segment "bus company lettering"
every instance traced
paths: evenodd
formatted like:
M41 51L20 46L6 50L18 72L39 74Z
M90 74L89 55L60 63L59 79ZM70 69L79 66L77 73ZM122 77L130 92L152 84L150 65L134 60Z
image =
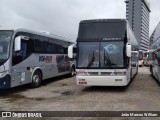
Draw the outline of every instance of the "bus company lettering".
M39 62L41 62L52 63L52 56L39 56Z

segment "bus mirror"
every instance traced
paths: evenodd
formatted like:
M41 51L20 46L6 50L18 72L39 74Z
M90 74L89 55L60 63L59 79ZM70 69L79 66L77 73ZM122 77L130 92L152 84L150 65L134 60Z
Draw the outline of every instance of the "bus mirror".
M74 53L73 52L74 46L77 44L72 44L74 45L70 45L68 48L68 57L70 58L74 58Z
M73 54L73 46L72 45L68 47L68 56L69 58L73 58L74 57Z
M14 47L14 51L17 52L15 51L20 51L21 49L21 36L19 36L15 38Z
M126 50L127 56L127 57L131 57L131 53L132 49L131 48L131 44L127 44Z

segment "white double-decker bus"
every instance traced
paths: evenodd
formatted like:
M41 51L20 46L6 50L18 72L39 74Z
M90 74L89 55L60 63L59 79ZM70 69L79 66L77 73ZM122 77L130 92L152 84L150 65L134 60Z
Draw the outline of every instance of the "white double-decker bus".
M160 82L160 22L154 31L150 39L151 43L149 54L150 62L149 60L150 66L150 70L152 75Z
M78 85L95 86L124 86L128 85L131 80L136 74L138 71L138 44L133 32L131 30L127 21L123 19L104 19L99 20L85 20L80 22L78 38L77 39L77 46L76 69L76 73L77 71L76 80ZM75 44L70 46L68 50L69 56L71 59L73 56L73 47Z
M68 52L67 54L68 46L74 43L70 41L67 38L56 35L38 32L28 30L24 29L8 30L1 29L3 30L0 30L0 88L10 88L30 83L32 87L39 87L41 83L42 80L62 75L71 73L73 76L75 72L75 63L68 58Z

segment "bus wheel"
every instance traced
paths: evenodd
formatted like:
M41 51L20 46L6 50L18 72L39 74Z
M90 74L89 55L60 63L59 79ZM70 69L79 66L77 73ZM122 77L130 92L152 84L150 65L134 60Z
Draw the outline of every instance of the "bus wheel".
M42 76L40 72L38 71L37 71L33 74L32 79L31 87L34 88L38 88L40 85L42 80Z
M76 67L72 66L70 75L73 77L75 74L75 68Z

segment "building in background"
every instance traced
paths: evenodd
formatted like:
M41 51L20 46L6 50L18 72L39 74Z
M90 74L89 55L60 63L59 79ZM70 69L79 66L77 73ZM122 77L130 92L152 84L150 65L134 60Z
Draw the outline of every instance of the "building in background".
M130 26L134 32L137 39L139 45L139 49L145 51L147 51L149 47L150 42L149 41L149 28L150 14L151 10L150 9L150 4L145 0L127 0L125 1L126 5L126 18L129 22Z

